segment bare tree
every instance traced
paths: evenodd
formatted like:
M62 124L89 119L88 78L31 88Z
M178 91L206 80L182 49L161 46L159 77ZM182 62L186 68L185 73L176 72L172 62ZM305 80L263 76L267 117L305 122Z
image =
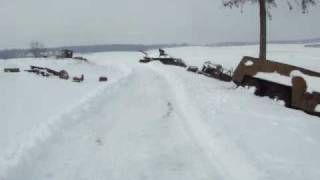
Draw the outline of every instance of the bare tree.
M276 7L276 1L278 0L223 0L223 5L226 7L231 7L229 8L236 7L243 7L244 4L248 2L257 3L259 3L260 21L260 43L259 58L262 59L266 59L267 45L267 16L271 17L271 13L267 10L272 7ZM285 0L287 3L290 10L292 10L294 4L300 8L301 8L302 12L302 13L306 13L308 8L308 5L314 5L316 4L316 0Z
M47 51L47 50L44 45L44 44L38 41L32 41L30 44L30 51L29 49L30 53L34 56L32 57L40 58L38 57L43 57Z

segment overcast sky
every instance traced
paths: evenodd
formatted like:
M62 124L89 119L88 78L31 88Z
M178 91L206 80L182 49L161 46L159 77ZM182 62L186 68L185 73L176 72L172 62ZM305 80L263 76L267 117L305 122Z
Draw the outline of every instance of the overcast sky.
M257 5L247 5L241 14L240 9L227 9L222 6L221 0L0 0L0 48L15 48L28 47L30 41L37 40L42 42L47 46L98 44L125 43L141 43L145 44L166 43L184 43L203 44L230 41L258 41L258 10ZM283 3L276 9L272 9L273 17L268 26L269 39L276 40L301 39L320 37L320 5L310 9L308 14L304 15L298 10L289 11Z

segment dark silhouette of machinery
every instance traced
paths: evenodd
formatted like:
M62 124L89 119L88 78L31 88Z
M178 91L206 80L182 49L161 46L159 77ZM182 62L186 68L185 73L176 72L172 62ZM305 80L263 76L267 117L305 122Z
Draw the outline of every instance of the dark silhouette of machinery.
M140 50L145 56L139 62L143 63L147 63L153 61L159 61L164 64L168 65L172 65L184 67L188 67L187 66L183 61L182 59L170 57L163 49L159 49L159 57L150 57L147 52Z

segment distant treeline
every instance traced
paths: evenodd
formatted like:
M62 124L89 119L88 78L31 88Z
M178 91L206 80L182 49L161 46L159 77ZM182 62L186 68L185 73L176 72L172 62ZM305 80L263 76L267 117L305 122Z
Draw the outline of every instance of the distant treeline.
M0 50L0 59L8 59L12 58L25 57L28 52L27 50L21 49L11 49L9 50Z
M49 52L57 52L63 49L68 49L73 51L76 53L90 53L100 52L121 51L132 51L145 50L161 48L165 48L183 46L187 46L187 44L165 44L149 45L129 44L112 44L110 45L98 45L78 46L70 46L51 48L47 48L45 49ZM29 51L28 49L10 49L8 50L0 50L0 59L21 58L30 56Z
M273 44L307 44L318 43L320 42L320 38L315 38L315 39L297 40L282 40L272 41L268 41L268 43ZM253 45L257 45L260 43L258 42L223 42L219 43L210 44L207 46L240 46ZM320 44L315 44L317 45L306 45L306 47L320 46Z
M76 53L91 53L99 52L122 51L132 51L145 50L162 48L166 48L184 46L188 46L188 44L161 44L151 45L131 44L112 44L108 45L99 45L69 46L53 48L47 48L47 52L57 52L63 49L68 49L72 50ZM7 50L0 50L0 59L21 58L29 56L29 49L9 49ZM267 43L280 44L308 44L304 47L320 47L320 38L314 38L316 39L298 40L290 40L274 41L270 41ZM257 42L223 42L219 43L208 44L207 46L238 46L251 45L255 45L260 44Z
M309 44L307 45L304 46L306 47L319 48L320 48L320 44Z

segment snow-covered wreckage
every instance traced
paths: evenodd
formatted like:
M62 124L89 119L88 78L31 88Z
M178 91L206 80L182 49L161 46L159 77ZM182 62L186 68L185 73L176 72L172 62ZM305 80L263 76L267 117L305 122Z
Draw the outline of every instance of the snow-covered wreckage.
M201 73L209 77L212 77L218 79L222 81L230 82L232 79L232 70L228 70L222 67L223 66L219 64L215 64L210 61L208 61L204 63L201 70Z
M184 67L188 67L187 66L183 60L179 58L176 58L172 57L165 53L166 52L162 49L159 49L159 57L150 57L147 52L140 50L145 56L139 62L143 63L147 63L153 61L159 61L164 64L168 65L172 65Z
M266 96L284 101L286 107L303 110L308 113L320 116L320 73L299 67L291 65L268 60L263 60L256 58L244 56L233 74L233 81L240 86L254 86L256 89L255 94L259 96Z

